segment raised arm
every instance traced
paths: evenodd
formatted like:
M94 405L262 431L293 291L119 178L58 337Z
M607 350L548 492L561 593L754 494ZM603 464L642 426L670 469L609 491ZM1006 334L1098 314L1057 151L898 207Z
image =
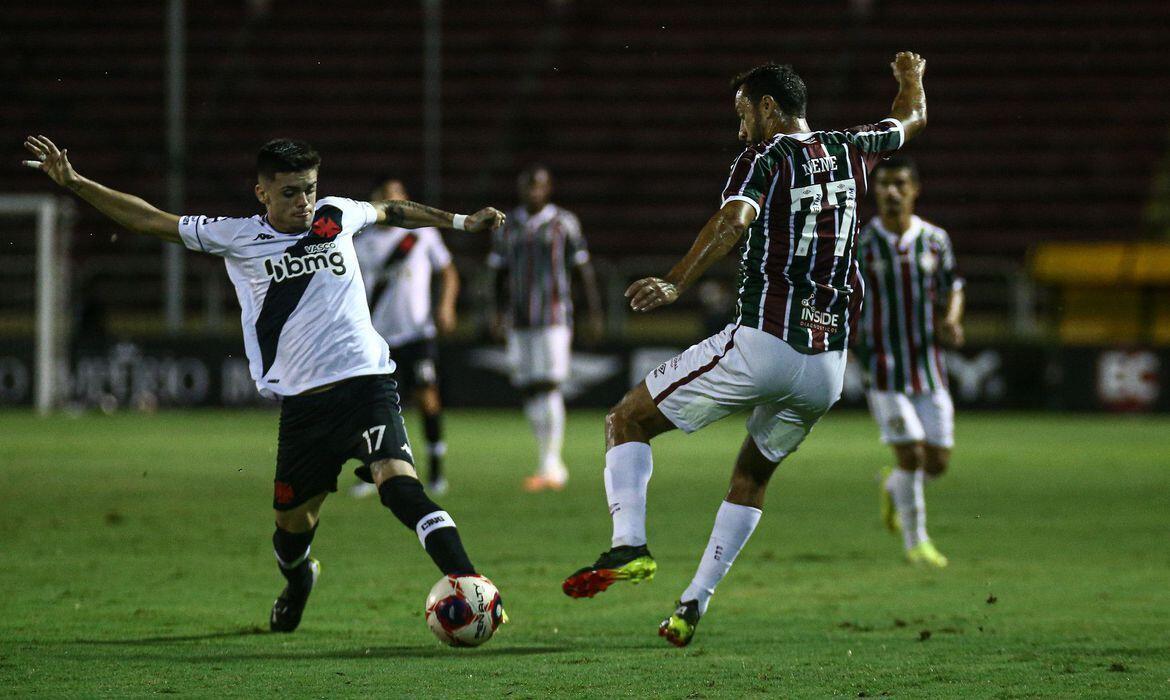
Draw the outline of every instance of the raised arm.
M922 79L925 71L926 63L922 57L912 52L899 52L890 64L895 78L899 85L899 91L892 105L890 116L901 122L904 130L905 140L910 140L924 129L927 123L926 99Z
M488 232L501 226L505 220L505 215L497 209L486 207L470 215L457 215L412 201L394 200L385 200L372 203L378 212L377 224L407 228L418 228L428 226L436 226L476 232Z
M730 200L702 227L696 240L686 255L664 278L645 278L632 283L624 295L630 299L631 308L636 311L647 311L672 303L687 289L713 264L733 249L756 217L756 210L747 202L740 200Z
M154 236L170 242L180 242L178 216L161 210L138 197L114 190L78 174L71 165L67 156L67 149L61 150L46 136L27 136L24 146L36 159L22 161L25 166L40 170L46 174L57 184L70 190L124 228L138 234Z

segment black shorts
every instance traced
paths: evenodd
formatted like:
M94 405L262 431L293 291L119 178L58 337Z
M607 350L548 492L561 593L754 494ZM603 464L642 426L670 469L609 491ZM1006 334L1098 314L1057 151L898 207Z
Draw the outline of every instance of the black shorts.
M282 400L273 506L277 510L291 510L317 495L337 490L337 480L344 463L351 458L361 460L362 466L354 470L363 481L372 482L369 465L380 460L397 459L414 464L400 410L396 382L388 375L369 375L343 380L328 390L313 394L287 397Z
M437 385L438 381L437 369L438 359L438 350L436 341L432 338L415 341L390 350L390 354L397 366L394 377L399 383L400 395L408 399L415 389Z

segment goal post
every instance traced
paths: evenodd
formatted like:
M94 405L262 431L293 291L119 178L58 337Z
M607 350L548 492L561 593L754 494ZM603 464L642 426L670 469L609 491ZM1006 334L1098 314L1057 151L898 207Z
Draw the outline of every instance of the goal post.
M0 218L10 220L32 220L35 226L35 261L32 268L31 282L35 280L35 294L33 328L34 334L34 359L33 400L37 413L45 415L61 405L64 387L60 383L61 371L66 362L67 332L65 309L69 291L68 234L72 224L73 203L69 199L41 194L0 194Z

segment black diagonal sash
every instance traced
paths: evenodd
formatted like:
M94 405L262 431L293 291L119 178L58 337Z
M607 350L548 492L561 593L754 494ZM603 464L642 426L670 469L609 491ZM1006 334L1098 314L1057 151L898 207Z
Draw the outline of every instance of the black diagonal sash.
M402 263L418 243L419 235L411 231L406 233L395 248L387 258L377 276L377 280L368 300L371 308L378 303L387 287L394 267Z
M266 292L263 305L255 324L255 328L262 359L262 376L268 372L275 360L280 336L289 318L298 306L315 274L307 274L294 277L287 277L279 281L271 280ZM326 205L319 208L316 213L311 233L299 239L282 253L282 257L300 258L306 256L306 249L309 245L328 243L341 231L342 212L336 207Z

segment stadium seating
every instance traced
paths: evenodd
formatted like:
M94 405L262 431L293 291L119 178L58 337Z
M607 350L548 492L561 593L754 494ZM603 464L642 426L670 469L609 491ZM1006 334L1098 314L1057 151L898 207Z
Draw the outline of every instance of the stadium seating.
M908 46L927 56L931 126L914 149L926 179L921 211L953 231L960 253L1021 255L1036 240L1136 238L1153 171L1165 156L1170 110L1161 81L1170 62L1161 27L1170 24L1170 3L1142 0L1125 3L1065 2L1059 18L1043 0L999 3L836 0L796 14L777 3L642 2L615 9L611 3L499 1L443 4L443 205L461 210L486 202L513 202L514 172L529 160L546 161L558 175L559 200L580 213L594 248L605 255L682 251L713 208L729 162L738 149L727 79L768 58L794 63L810 84L810 122L815 126L841 126L875 120L886 114L894 89L886 63L895 51ZM241 215L255 210L250 190L252 152L265 137L284 134L310 138L326 156L325 192L364 196L375 173L396 172L418 182L422 156L422 12L418 3L332 3L327 13L315 2L188 3L187 210ZM34 130L58 137L85 172L160 203L165 202L165 3L120 4L116 16L92 2L62 0L52 3L18 3L6 9L3 72L9 91L2 122L13 153L22 133ZM109 225L85 210L78 225L77 255L107 251ZM0 168L0 190L27 191L45 187L32 173ZM152 250L148 241L121 244Z

